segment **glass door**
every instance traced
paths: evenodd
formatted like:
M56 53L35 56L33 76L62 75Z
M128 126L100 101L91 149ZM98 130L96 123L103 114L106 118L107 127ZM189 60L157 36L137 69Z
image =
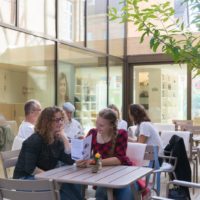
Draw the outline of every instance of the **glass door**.
M175 64L161 64L159 65L152 65L134 66L133 75L134 90L133 93L133 102L143 105L147 111L152 121L154 122L171 123L173 119L186 119L187 113L187 66L185 65L180 66Z

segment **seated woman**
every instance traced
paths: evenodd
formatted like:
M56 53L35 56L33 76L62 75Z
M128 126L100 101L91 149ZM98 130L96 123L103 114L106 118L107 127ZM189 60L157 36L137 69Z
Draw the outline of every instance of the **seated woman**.
M137 142L149 144L147 145L155 145L159 147L159 153L162 154L163 150L163 144L160 137L158 132L151 121L144 108L144 107L138 104L131 104L129 108L129 115L130 119L137 127L135 131L135 135L137 136ZM131 142L131 138L129 141Z
M43 110L40 115L36 124L35 129L35 133L33 134L23 142L22 146L16 166L14 172L13 179L34 179L34 174L52 169L56 167L59 161L61 161L67 164L71 165L75 162L71 159L71 155L69 154L70 148L68 140L64 137L64 127L65 115L63 110L55 106L56 107L48 107ZM82 200L81 193L81 185L63 184L60 190L61 200Z
M127 143L128 136L126 131L121 129L122 130L117 130L117 118L116 114L112 109L108 108L101 110L98 115L96 123L96 128L89 131L88 135L92 135L92 149L94 156L97 152L101 154L102 160L102 166L115 165L132 165L132 163L126 155ZM116 199L117 200L123 200L126 196L126 200L132 199L133 200L133 194L132 194L130 186L128 186L128 187L120 189L115 189L114 191L114 195ZM97 187L96 194L96 199L98 200L102 200L107 199L107 195L106 190L105 188ZM78 160L77 165L81 167L85 167L93 161L89 160L87 161L79 161Z

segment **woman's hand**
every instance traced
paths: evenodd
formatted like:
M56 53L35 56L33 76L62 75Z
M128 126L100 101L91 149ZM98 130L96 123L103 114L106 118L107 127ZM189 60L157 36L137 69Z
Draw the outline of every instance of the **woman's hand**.
M37 166L32 174L33 175L35 175L43 172L45 171L39 168Z
M69 142L68 138L65 137L65 135L64 130L60 132L59 133L59 139L60 137L62 141L63 141L65 149L65 153L69 154L70 152L71 154L71 144Z
M76 166L78 167L85 168L89 166L90 165L92 160L80 160L76 161Z

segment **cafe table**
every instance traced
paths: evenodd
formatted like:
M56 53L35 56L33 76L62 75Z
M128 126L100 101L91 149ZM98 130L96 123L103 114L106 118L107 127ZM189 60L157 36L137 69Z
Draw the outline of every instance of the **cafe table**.
M131 185L131 187L134 193L134 196L136 199L139 198L136 191L135 191L132 183L145 176L146 176L152 172L154 170L151 168L142 167L134 166L122 166L124 165L116 166L103 166L101 170L100 170L96 173L92 173L92 169L91 167L83 168L78 167L75 165L67 165L55 169L40 173L36 175L36 179L52 179L56 181L58 183L68 183L81 184L86 186L89 185L95 186L99 186L107 188L108 200L113 200L113 189L127 187L125 186Z

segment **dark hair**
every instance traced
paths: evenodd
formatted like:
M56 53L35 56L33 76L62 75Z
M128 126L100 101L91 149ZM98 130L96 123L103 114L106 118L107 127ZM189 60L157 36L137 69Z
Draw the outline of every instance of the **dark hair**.
M120 114L119 110L116 105L112 104L108 105L108 108L115 110L117 113L117 118L119 119L120 118Z
M145 110L143 106L138 104L131 104L129 107L129 113L134 119L134 124L139 124L144 121L151 121Z
M30 113L34 111L35 108L36 110L37 105L40 105L40 102L36 100L32 99L30 100L29 100L25 103L24 108L25 116L29 115Z
M41 113L39 117L35 126L35 131L42 136L47 143L50 144L54 141L54 135L51 134L52 125L53 121L53 119L56 113L60 112L63 118L64 117L65 119L65 114L63 110L60 108L56 106L52 106L54 107L46 107Z

